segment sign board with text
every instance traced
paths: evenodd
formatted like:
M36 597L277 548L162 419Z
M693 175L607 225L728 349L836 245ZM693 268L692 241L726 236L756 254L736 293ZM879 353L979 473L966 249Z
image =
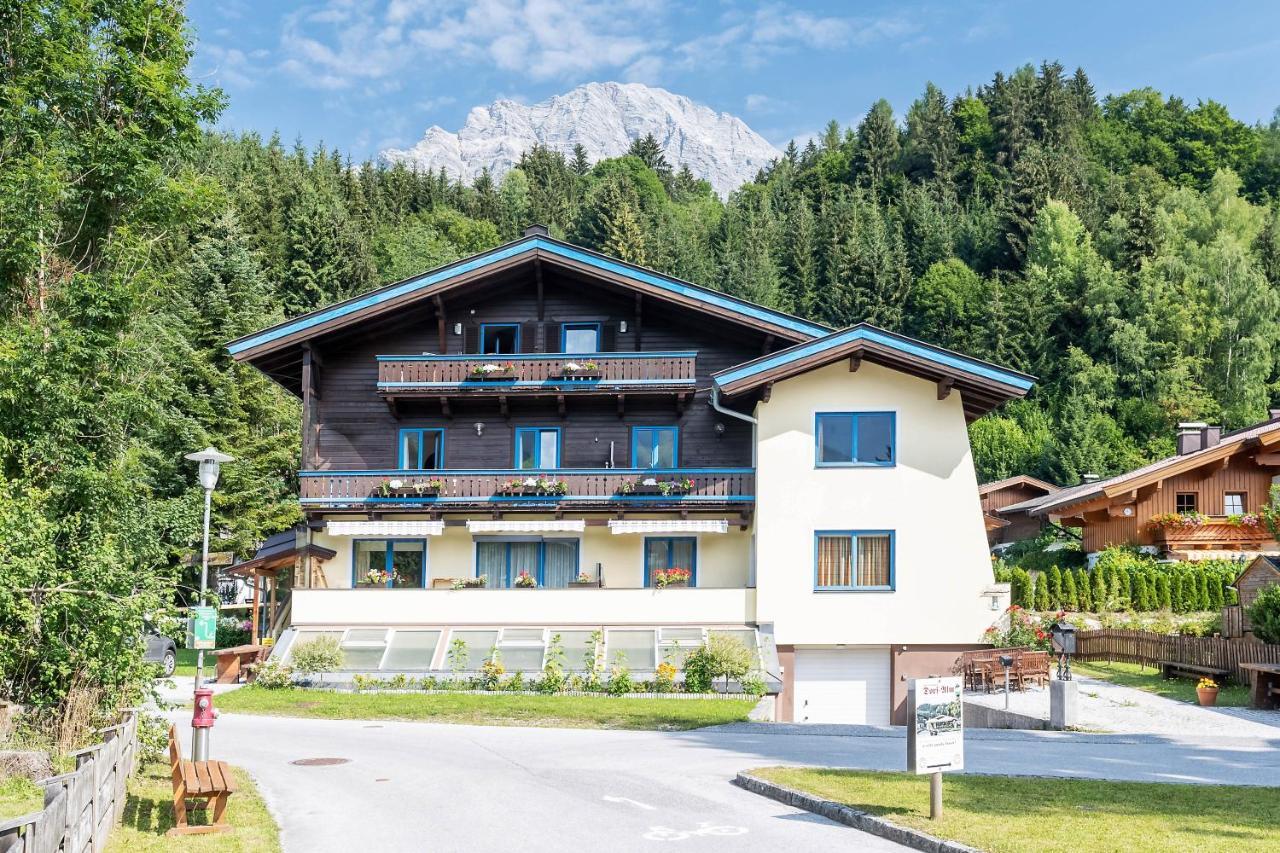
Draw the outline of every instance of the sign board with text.
M911 717L908 724L908 747L907 770L918 774L926 774L963 769L963 734L962 679L958 677L912 679L908 693L908 706Z
M208 606L196 606L189 608L186 644L187 649L207 650L216 648L217 608Z

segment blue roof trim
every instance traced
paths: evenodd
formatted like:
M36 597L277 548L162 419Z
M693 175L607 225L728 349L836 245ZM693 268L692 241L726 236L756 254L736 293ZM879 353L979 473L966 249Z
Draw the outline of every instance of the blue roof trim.
M816 336L829 334L828 328L653 273L542 237L530 237L371 293L366 296L316 311L228 344L227 349L233 355L411 293L426 287L525 253L536 250L573 260L746 316L785 327L802 334Z
M480 390L487 388L543 389L569 389L582 388L595 389L613 387L677 386L692 386L696 384L696 379L603 379L596 377L582 377L584 378L540 381L532 380L514 380L470 379L453 382L379 381L376 386L380 389L414 388Z
M724 386L791 362L816 354L833 347L859 340L871 341L948 367L993 380L1024 391L1032 389L1034 382L1024 376L954 354L946 352L872 328L864 326L830 334L817 340L797 345L768 358L737 368L733 368L715 376L714 380L717 385Z
M699 351L662 351L630 352L617 351L594 353L555 353L551 352L504 354L456 354L446 355L432 354L410 355L375 355L376 361L407 361L411 362L448 361L512 362L524 360L539 360L558 359L582 361L586 360L651 359L674 357L696 357Z

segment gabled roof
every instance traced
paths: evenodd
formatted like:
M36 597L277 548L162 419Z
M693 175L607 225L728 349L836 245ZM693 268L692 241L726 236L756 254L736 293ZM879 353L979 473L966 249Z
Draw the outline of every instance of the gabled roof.
M804 342L714 374L712 379L723 394L733 396L848 358L867 361L938 382L940 400L953 387L961 391L966 415L973 420L1010 399L1023 397L1033 387L1034 377L866 324L861 323L816 339Z
M1280 417L1223 435L1218 444L1186 454L1167 457L1131 471L1104 479L1072 486L1047 495L1005 507L1001 511L1024 510L1034 515L1059 514L1075 505L1101 498L1116 498L1123 494L1230 457L1250 446L1268 446L1280 443Z
M1061 487L1028 475L1019 475L979 485L979 495L985 495L991 492L1014 486L1025 485L1040 489L1047 493L1057 492Z
M614 283L777 334L784 340L805 340L830 332L828 327L721 293L534 232L521 239L341 302L315 310L230 342L226 348L236 360L249 360L352 323L389 308L429 299L488 274L536 260L581 271Z
M1257 566L1261 566L1267 568L1275 575L1280 576L1280 557L1264 554L1256 557L1245 564L1232 583L1232 587L1237 587L1246 574L1253 570Z

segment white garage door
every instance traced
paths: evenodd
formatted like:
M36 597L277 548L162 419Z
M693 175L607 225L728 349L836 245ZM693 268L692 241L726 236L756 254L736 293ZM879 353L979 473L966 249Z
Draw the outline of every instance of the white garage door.
M864 647L855 649L796 649L794 663L794 718L796 722L890 725L890 660L888 647Z

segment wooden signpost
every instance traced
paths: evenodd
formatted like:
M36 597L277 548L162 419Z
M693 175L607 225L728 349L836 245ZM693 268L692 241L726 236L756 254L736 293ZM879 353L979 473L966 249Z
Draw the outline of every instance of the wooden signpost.
M962 679L958 677L916 679L911 681L908 693L908 706L911 715L908 725L907 752L907 770L919 775L930 774L930 818L937 821L942 815L942 772L963 769L963 734Z

